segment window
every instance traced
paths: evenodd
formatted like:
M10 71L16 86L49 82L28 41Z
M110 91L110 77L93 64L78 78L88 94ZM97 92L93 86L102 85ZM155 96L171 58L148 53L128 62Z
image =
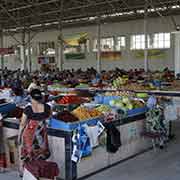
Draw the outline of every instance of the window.
M156 34L152 34L148 35L148 49L159 49L170 48L171 42L170 37L170 33L154 33ZM143 34L139 35L132 35L131 38L131 50L136 50L145 49L145 35Z
M171 41L170 38L170 33L154 33L156 34L152 34L151 37L151 42L148 47L151 49L157 49L170 48Z
M131 38L131 49L134 50L145 49L145 35L143 34L139 34L141 35L132 35Z
M114 51L114 38L112 37L108 38L102 38L100 42L101 44L101 51L105 51L103 52L108 51ZM94 40L93 51L95 51L96 52L98 48L97 43L97 39Z
M122 51L120 50L125 49L126 45L126 37L124 36L119 36L118 38L117 36L116 49L118 51Z

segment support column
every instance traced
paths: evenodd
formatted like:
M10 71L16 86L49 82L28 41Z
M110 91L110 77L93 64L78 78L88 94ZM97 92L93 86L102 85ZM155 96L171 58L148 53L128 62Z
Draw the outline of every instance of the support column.
M29 28L28 35L28 45L27 43L28 49L28 56L29 68L29 72L32 72L32 64L31 51L31 33Z
M97 22L98 27L97 34L97 70L100 74L101 70L101 25L100 16L98 16L98 22L97 20L98 24Z
M175 76L180 74L180 31L176 32L173 32L173 37L174 45L173 43L174 49L174 66Z
M1 28L0 33L0 48L4 48L4 44L3 35L3 31ZM3 71L4 67L4 55L1 55L1 68Z
M21 66L21 70L27 70L27 66L26 55L26 50L25 45L26 47L25 38L25 30L23 30L22 35L22 43L20 51L22 64Z
M59 28L59 38L58 42L59 40L58 45L58 67L61 72L63 70L64 56L64 48L63 37L62 28Z
M148 55L148 30L147 25L148 11L148 7L146 2L145 9L144 24L144 29L145 41L144 56L144 66L145 72L148 72L149 68Z
M61 72L63 70L64 58L64 48L63 35L63 31L62 33L63 27L62 28L63 24L62 22L63 18L63 0L61 0L60 3L61 11L59 21L59 30L58 45L58 67Z

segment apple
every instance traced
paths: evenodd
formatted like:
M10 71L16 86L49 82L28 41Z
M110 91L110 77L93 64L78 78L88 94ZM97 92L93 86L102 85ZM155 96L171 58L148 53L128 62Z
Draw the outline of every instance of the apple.
M130 102L128 97L123 97L122 100L123 103L128 104Z
M120 108L124 108L124 104L123 103L119 101L120 102L116 102L115 106Z

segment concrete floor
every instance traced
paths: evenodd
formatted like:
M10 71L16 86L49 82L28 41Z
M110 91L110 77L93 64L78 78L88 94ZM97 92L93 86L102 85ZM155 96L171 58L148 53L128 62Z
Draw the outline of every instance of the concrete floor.
M151 151L150 151L135 158L131 160L125 162L107 170L89 178L86 180L180 180L180 126L180 122L175 124L176 128L176 139L175 139L169 144L167 149L163 150L158 150L157 152ZM17 172L9 172L11 173L0 174L0 180L20 180L17 176Z

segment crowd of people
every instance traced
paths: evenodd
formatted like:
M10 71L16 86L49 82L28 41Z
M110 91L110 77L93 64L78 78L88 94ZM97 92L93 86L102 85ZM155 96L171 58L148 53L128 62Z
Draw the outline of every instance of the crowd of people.
M85 82L89 83L94 81L98 79L99 80L104 81L111 82L118 77L123 75L128 76L129 79L135 79L133 80L143 79L146 74L146 78L148 73L145 73L144 69L131 69L127 71L117 68L113 70L108 70L110 71L103 70L99 73L93 68L88 68L85 70L80 69L82 68L75 70L74 69L61 71L58 69L59 68L46 71L35 71L31 73L27 71L22 71L19 69L15 71L9 70L8 71L7 66L0 75L0 86L3 87L9 87L15 90L18 89L27 89L30 91L32 87L37 87L42 85L40 84L49 84L55 81L67 83L71 84L71 81L73 84L80 82ZM167 68L166 68L162 71L164 74L164 76L174 76L173 72L172 72ZM147 76L151 77L151 75L155 73L157 74L160 72L158 71L152 73L150 72Z
M55 82L65 86L73 88L80 84L80 83L93 84L93 85L98 84L99 86L104 84L109 85L107 84L112 84L113 80L121 76L121 77L125 76L131 81L143 80L150 81L154 79L156 74L162 76L166 79L171 78L169 79L174 79L174 74L166 67L160 74L159 71L146 73L143 69L136 69L127 71L117 68L113 70L103 70L99 73L92 67L85 70L80 69L74 70L75 69L59 71L61 70L57 69L59 68L46 71L35 71L31 73L27 71L21 71L20 69L13 71L6 68L0 73L0 87L4 88L5 87L11 88L12 92L15 97L15 101L19 102L24 96L24 93L30 93L32 89L40 89L44 91L42 92L48 93L48 86Z

